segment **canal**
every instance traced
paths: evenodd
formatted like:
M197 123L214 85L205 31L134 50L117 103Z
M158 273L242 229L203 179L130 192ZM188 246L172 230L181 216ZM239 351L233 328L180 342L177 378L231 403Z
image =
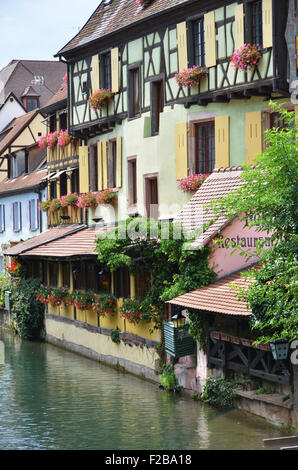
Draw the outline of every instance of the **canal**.
M280 436L280 431L263 420L238 410L223 413L190 398L172 394L162 390L157 386L127 374L121 373L93 361L44 343L34 343L23 341L0 326L0 450L166 450L227 449L263 449L263 439Z

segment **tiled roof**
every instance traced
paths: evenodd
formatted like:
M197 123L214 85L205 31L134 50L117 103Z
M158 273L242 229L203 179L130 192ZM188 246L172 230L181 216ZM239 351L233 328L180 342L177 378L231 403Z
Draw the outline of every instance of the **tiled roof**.
M9 64L0 71L0 103L4 102L9 93L12 92L20 99L26 87L32 87L36 94L40 96L40 85L31 83L34 77L44 77L44 82L42 86L42 93L40 97L40 105L44 106L56 92L60 86L66 71L66 65L62 62L54 60L50 61L44 60L12 60Z
M153 0L148 6L144 8L136 4L136 0L112 0L109 4L105 5L105 0L103 0L77 35L66 44L56 55L59 55L77 48L104 37L114 32L122 29L137 22L148 19L156 14L167 10L184 3L188 3L190 0Z
M39 165L32 172L28 174L23 173L23 174L16 178L10 179L7 178L0 182L0 197L2 197L3 193L17 191L15 190L30 188L37 186L41 183L42 179L47 175L47 169L40 169L45 162L46 162L46 158L43 158ZM46 150L37 148L37 151L40 155L39 161Z
M83 230L84 226L77 224L67 225L54 228L47 230L36 236L28 240L19 243L10 248L4 252L5 255L14 256L20 255L23 253L36 247L39 247L44 244L59 238L61 237L65 237L66 235L79 230Z
M245 182L241 179L242 171L240 167L234 167L232 168L227 168L214 170L212 174L209 176L198 190L177 216L174 221L179 223L191 232L206 224L211 223L207 230L196 239L194 246L201 244L205 245L222 229L231 221L223 215L216 219L212 211L204 208L204 206L210 204L211 200L219 199L225 196L229 193L236 190L242 186Z
M22 256L34 256L67 258L77 256L92 255L96 256L95 247L96 249L96 234L108 230L107 228L85 228L73 234L71 234L63 237L27 251L22 254Z
M228 276L217 281L205 287L198 288L197 290L193 291L175 298L168 302L170 304L181 306L188 308L218 313L227 315L248 317L253 313L246 302L238 300L236 290L231 288L231 284L240 287L248 287L253 280L244 278L242 275L243 271Z
M46 108L60 102L61 101L67 100L67 84L63 83L57 92L49 101L42 110L42 111Z
M0 156L7 148L18 136L33 119L37 115L39 111L37 109L32 111L14 119L0 134ZM4 138L1 141L1 134L5 134Z

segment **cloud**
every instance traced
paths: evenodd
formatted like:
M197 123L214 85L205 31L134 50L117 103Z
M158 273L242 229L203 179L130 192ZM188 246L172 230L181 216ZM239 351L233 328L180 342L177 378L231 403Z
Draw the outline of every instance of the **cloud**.
M77 34L100 3L98 0L66 0L34 0L0 0L0 69L5 66L13 59L54 60L54 55Z

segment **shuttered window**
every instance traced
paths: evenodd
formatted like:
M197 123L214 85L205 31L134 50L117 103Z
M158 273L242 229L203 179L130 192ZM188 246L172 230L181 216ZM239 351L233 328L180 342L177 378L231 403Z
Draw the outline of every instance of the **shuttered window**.
M240 4L235 7L235 50L238 50L244 43L245 42L244 37L244 9L243 4Z
M206 55L206 67L211 67L216 66L217 52L216 40L215 17L215 12L213 11L204 15L205 33Z
M90 146L89 169L90 191L96 191L99 189L98 186L98 160L97 149L97 145L92 145Z
M177 25L177 34L178 56L178 62L179 72L183 71L184 69L188 68L188 52L187 43L188 45L187 36L187 29L186 22L182 22L178 24Z
M140 71L139 67L129 70L129 76L128 74L129 81L128 85L129 103L129 117L136 117L140 115L141 110L140 87Z
M160 119L160 113L163 112L164 104L164 88L163 81L155 81L151 83L151 135L156 135L159 133Z
M104 88L110 90L112 89L112 85L111 66L111 54L110 52L106 54L105 54L101 57L102 75L102 88Z
M11 209L12 211L12 223L13 231L17 232L21 230L22 226L21 207L21 202L14 202Z
M272 7L272 0L263 0L262 22L263 34L263 47L265 48L272 47L273 45L273 23L272 18L273 20Z
M215 166L215 125L214 120L197 123L195 125L195 171L197 174L200 173L207 174L212 172Z
M80 146L79 149L79 167L80 189L80 193L84 193L89 192L89 166L88 151L88 147L86 146Z
M194 24L192 25L193 33L193 65L204 66L206 65L205 52L205 38L204 23L204 19L202 18L192 23Z
M108 187L111 188L115 188L116 186L116 180L117 152L117 146L116 139L112 140L110 140L108 144Z
M91 66L92 67L91 74L91 84L92 92L94 92L100 88L100 59L98 54L92 57L92 61Z
M188 173L188 142L187 123L185 122L175 124L175 153L176 175L177 180L187 177Z
M145 201L146 213L147 217L153 218L154 219L158 219L158 206L159 202L158 187L158 180L157 175L151 175L145 177Z
M137 202L137 163L136 158L132 158L128 160L128 203L130 206L136 204Z
M230 120L229 116L221 116L215 118L215 168L226 168L230 166Z
M253 164L254 160L257 155L262 153L263 149L262 128L262 114L261 110L256 112L252 112L246 113L246 150L247 148L246 162L249 164Z
M111 52L111 86L113 93L118 93L119 91L119 50L118 48L114 48Z

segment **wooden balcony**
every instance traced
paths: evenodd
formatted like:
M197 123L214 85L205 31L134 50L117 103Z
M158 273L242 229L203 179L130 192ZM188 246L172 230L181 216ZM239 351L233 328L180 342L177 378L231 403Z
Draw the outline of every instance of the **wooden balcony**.
M54 212L48 212L48 228L50 228L62 225L76 224L80 224L84 223L84 210L77 207L69 206L71 207L66 207Z
M49 169L54 169L64 167L69 164L73 164L78 162L79 148L79 142L77 139L75 142L71 143L64 148L56 144L53 148L48 148L47 153L47 161Z

